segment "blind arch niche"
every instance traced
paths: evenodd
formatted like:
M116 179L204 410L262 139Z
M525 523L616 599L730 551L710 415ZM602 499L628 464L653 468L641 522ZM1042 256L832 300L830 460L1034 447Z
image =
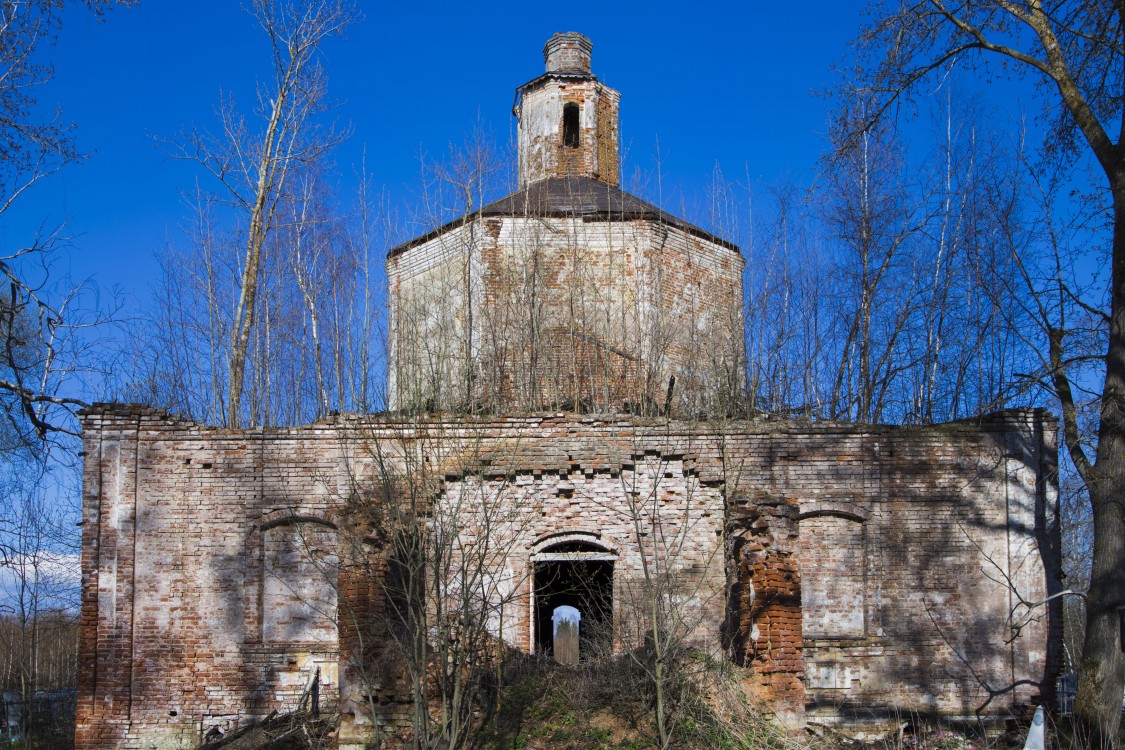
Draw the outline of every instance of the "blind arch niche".
M262 641L268 643L334 644L337 640L337 597L339 568L336 526L327 521L311 516L288 516L263 525L261 531L262 579L261 583Z
M802 620L802 631L805 639L858 639L866 636L866 512L858 506L845 502L832 503L818 502L802 505L799 519Z

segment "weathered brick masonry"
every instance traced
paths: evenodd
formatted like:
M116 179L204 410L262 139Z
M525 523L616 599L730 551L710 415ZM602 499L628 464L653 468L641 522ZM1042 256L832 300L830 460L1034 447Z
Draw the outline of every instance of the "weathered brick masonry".
M693 646L732 658L754 695L787 720L848 718L850 709L872 718L886 712L1003 715L1034 699L1055 665L1048 612L1021 612L1016 597L1041 601L1057 584L1053 423L1039 411L1011 411L980 422L913 429L774 421L715 424L557 414L405 423L382 417L343 417L301 428L229 431L201 426L142 407L105 405L84 415L86 462L83 553L83 609L78 748L182 747L214 724L233 724L292 704L314 665L321 665L327 703L340 703L349 737L363 735L362 711L353 725L359 686L349 683L347 636L336 635L337 594L375 607L371 587L355 581L329 584L342 551L333 547L342 508L358 482L378 474L373 458L424 451L443 479L436 498L487 496L512 508L514 545L495 573L515 587L517 608L496 630L519 649L534 649L530 566L535 556L557 542L580 540L612 554L616 647L630 647L628 595L642 556L670 555L667 569L683 577ZM633 534L631 499L648 499L646 522L691 529L672 551Z
M367 628L394 599L382 597L392 564L365 539L381 530L357 523L353 502L385 493L392 508L418 490L435 516L465 508L453 549L494 534L482 581L507 606L483 607L492 633L525 652L548 648L549 613L564 599L536 571L587 559L609 599L610 648L622 652L644 643L647 625L634 601L646 563L670 583L688 644L734 662L751 693L786 722L876 720L914 711L945 717L1003 716L1049 694L1061 639L1058 606L1027 609L1059 589L1055 427L1042 411L1011 411L973 423L907 428L786 421L708 421L706 415L736 414L744 388L745 342L741 316L743 259L737 247L618 189L618 95L590 73L590 40L570 32L552 37L545 50L547 72L518 89L520 190L388 253L389 407L433 413L415 422L389 416L343 417L304 427L231 431L198 425L144 407L101 404L84 414L83 594L77 743L79 750L185 747L213 726L227 727L294 704L311 672L321 668L324 700L342 713L341 744L361 744L370 725L363 696L372 696L386 722L401 717L404 697L392 674L355 668L372 662ZM516 416L444 417L441 410Z

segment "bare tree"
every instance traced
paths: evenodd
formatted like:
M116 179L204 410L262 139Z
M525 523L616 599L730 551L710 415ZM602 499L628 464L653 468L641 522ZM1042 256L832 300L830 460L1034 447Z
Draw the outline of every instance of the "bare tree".
M915 303L910 289L901 283L908 277L902 268L911 246L927 221L925 196L918 196L905 179L907 172L901 147L890 128L871 129L835 149L835 168L827 173L829 207L825 218L832 236L845 252L836 269L843 277L838 288L840 312L839 360L829 401L832 417L864 422L883 422L891 384L898 370L903 367L900 343L913 316ZM850 133L856 118L863 118L863 112L846 109L837 128Z
M712 193L724 192L724 227L719 234L737 242L747 260L743 283L743 307L746 356L746 404L752 411L826 417L830 376L840 363L829 358L839 348L834 345L830 300L833 294L831 283L841 278L834 264L833 246L826 240L819 220L819 193L788 182L756 188L747 173L745 184L712 185Z
M300 171L314 168L343 136L316 123L328 107L325 75L319 61L320 47L328 38L342 34L357 18L358 12L348 0L298 0L291 2L256 0L250 10L271 44L274 79L259 89L259 125L251 125L230 100L222 100L219 111L221 132L218 136L194 129L170 149L176 157L198 162L221 187L217 200L232 206L238 218L242 246L237 259L238 279L232 313L227 354L226 425L236 428L244 423L243 404L248 355L254 335L264 256L282 218L280 212Z
M931 119L929 131L918 134L909 149L892 122L866 126L868 102L848 102L833 132L833 142L816 195L828 203L823 210L825 226L834 247L823 291L833 302L835 315L824 345L836 358L825 371L833 373L829 415L864 421L924 424L961 418L1029 400L1014 373L1027 362L1027 346L1007 325L977 263L994 243L988 193L998 176L991 165L1008 157L1010 152L994 143L978 108L958 101L955 78L949 70L938 91L924 106Z
M1103 183L1097 202L1112 220L1112 246L1107 293L1084 300L1073 288L1035 282L1026 291L1038 297L1061 294L1067 301L1092 314L1105 332L1095 442L1083 439L1072 355L1073 333L1060 310L1043 305L1045 333L1036 344L1049 355L1046 379L1061 405L1066 450L1089 493L1094 529L1093 555L1086 630L1075 715L1085 739L1093 747L1116 746L1125 669L1121 648L1121 614L1125 609L1125 441L1125 146L1119 129L1125 92L1123 29L1125 11L1119 3L1085 1L1042 3L975 0L951 5L941 0L908 3L880 13L859 39L861 78L856 85L874 100L872 116L885 116L897 102L917 92L919 83L955 59L973 66L1004 65L1027 76L1045 102L1041 122L1049 131L1044 152L1047 161L1062 165L1075 153L1092 159Z
M676 746L678 729L688 707L689 679L685 660L690 649L703 649L707 658L722 658L715 653L705 653L713 633L705 632L708 615L717 618L723 587L723 545L715 543L708 549L708 540L716 540L716 519L700 509L717 500L679 454L654 455L639 448L634 456L621 458L621 502L611 503L611 510L623 516L623 526L629 530L628 549L620 561L624 580L616 588L622 597L614 642L643 673L647 690L651 691L656 746L662 750Z
M49 486L63 478L78 434L73 414L84 405L82 388L91 388L109 370L101 365L97 327L106 321L89 284L74 284L59 275L56 264L70 245L65 226L44 219L36 233L7 241L0 249L0 655L2 689L17 691L26 704L39 688L66 687L73 668L74 633L65 610L74 600L76 576L74 528L65 503L66 491ZM33 0L0 3L0 225L22 208L25 196L50 177L85 158L74 143L75 129L58 115L39 117L36 106L39 89L52 81L53 67L45 61L45 48L55 42L66 8L82 5L98 18L116 3L106 0L67 3L61 0Z
M863 103L849 100L837 116L816 183L806 189L791 185L766 186L763 197L751 185L712 184L713 214L748 258L744 280L748 400L754 409L786 414L893 423L931 423L961 418L1030 399L1013 374L1027 368L1025 344L1006 324L977 270L978 247L992 244L987 188L994 176L986 165L1007 153L995 145L979 109L960 100L950 76L922 106L931 127L915 128L908 143L890 122L853 139L853 128L863 120Z
M373 588L374 597L342 597L340 614L352 639L352 677L360 682L378 742L386 738L379 725L387 709L377 704L376 693L395 695L395 681L402 685L397 705L409 707L412 747L466 748L494 707L498 685L494 677L514 630L516 601L522 583L510 575L509 558L514 554L527 524L539 511L535 502L512 502L510 480L503 470L485 470L489 463L480 452L479 436L470 423L449 424L423 417L377 424L374 432L355 435L352 492L345 505L344 558L353 575Z
M326 177L315 172L293 177L293 194L278 210L284 221L272 238L259 275L258 324L250 345L244 403L251 422L264 425L309 423L338 411L369 411L380 407L380 344L373 248L394 232L378 196L370 195L365 181L352 204L339 205L325 185ZM214 206L205 197L196 205L189 248L167 247L161 256L161 281L156 302L144 319L145 330L137 334L137 369L132 396L207 423L222 423L227 415L229 342L238 277L237 254L233 251L235 234L223 228Z
M477 123L461 145L450 145L447 155L437 160L421 159L420 199L409 216L410 229L418 235L431 238L443 261L423 272L427 277L424 285L390 283L390 348L395 351L394 367L388 374L388 401L397 408L444 408L473 412L490 408L495 393L511 375L500 362L496 373L490 373L494 357L482 354L497 343L501 348L515 346L498 329L482 289L483 256L487 243L477 211L506 189L512 162L495 143L483 124Z
M70 604L76 599L79 580L71 529L64 527L68 517L60 512L44 488L49 483L49 462L41 457L40 461L5 465L2 475L0 511L4 519L0 524L0 689L16 693L23 708L21 729L30 747L45 747L51 745L50 730L57 728L30 723L30 710L41 690L73 689L77 655L77 620ZM28 471L37 465L39 471Z
M71 414L84 403L64 393L75 391L73 379L80 369L89 365L89 351L79 339L85 332L78 330L101 320L102 316L85 308L85 285L62 287L51 273L54 261L69 241L63 226L44 223L32 238L0 249L0 275L4 289L0 296L0 395L6 426L26 445L33 445L53 434L75 434ZM18 206L25 193L64 168L85 158L74 144L74 126L62 120L59 114L42 119L34 113L38 89L51 81L54 69L42 59L42 47L54 43L66 4L63 0L33 0L0 4L0 223ZM86 0L81 4L98 17L115 4L113 0Z
M383 319L377 306L377 282L373 276L375 248L392 247L396 223L386 204L385 196L372 195L371 177L364 166L359 175L355 214L344 234L344 251L352 260L357 275L351 288L352 304L346 304L342 298L345 290L338 287L331 289L335 303L332 316L337 341L347 341L346 346L338 347L332 359L332 368L341 398L341 403L350 403L358 413L370 413L381 403L380 390L375 383L384 381L383 349L377 347L376 335L381 329ZM347 337L342 329L354 331ZM344 398L345 393L350 394L350 399Z

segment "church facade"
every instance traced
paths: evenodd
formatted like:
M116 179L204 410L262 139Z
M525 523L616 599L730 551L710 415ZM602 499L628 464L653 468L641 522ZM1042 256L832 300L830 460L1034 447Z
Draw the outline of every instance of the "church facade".
M295 705L311 673L320 669L322 701L341 713L340 745L361 747L376 720L392 729L409 697L369 662L368 623L387 612L391 569L382 539L401 508L423 504L430 531L451 518L448 546L459 571L475 559L475 610L488 637L522 653L556 656L553 621L564 608L582 616L567 661L643 647L650 628L635 597L658 579L673 607L668 621L685 646L733 663L750 697L785 724L865 722L912 712L945 719L1002 718L1050 697L1061 642L1059 608L1032 606L1059 590L1055 424L1040 410L1012 410L969 422L913 428L742 417L737 407L746 358L741 317L743 259L737 247L619 189L618 94L591 74L589 39L570 33L554 35L545 48L546 72L518 89L519 185L516 193L388 252L390 326L389 413L342 416L301 427L228 430L196 424L141 405L102 404L85 411L84 427L83 578L77 745L84 750L189 746L215 725L225 730Z

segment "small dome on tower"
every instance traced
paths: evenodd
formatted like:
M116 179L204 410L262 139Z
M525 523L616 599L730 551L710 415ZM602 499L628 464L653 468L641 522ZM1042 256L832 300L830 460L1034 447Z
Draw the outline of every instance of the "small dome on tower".
M589 74L591 70L591 62L592 42L585 36L576 32L561 32L553 35L546 43L543 50L547 72L572 72Z

